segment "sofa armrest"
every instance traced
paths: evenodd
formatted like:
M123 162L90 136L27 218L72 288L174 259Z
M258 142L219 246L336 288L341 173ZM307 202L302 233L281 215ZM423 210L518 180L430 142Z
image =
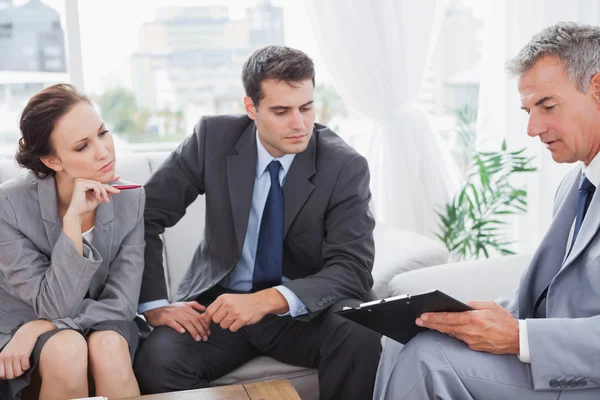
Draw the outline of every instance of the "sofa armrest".
M390 295L388 289L390 280L396 275L420 268L447 263L449 253L441 242L413 232L395 228L378 223L374 231L375 249L375 257L373 271L374 284L372 291L377 298L384 298Z
M522 274L529 264L532 254L527 254L447 264L408 272L394 277L390 282L389 287L391 296L396 296L404 294L414 294L434 289L440 290L464 302L471 301L493 300L518 286Z

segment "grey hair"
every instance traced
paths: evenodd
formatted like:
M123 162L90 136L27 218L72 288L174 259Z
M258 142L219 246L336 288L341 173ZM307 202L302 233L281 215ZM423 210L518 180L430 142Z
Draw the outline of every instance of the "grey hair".
M553 56L562 63L569 79L581 92L586 93L592 77L600 71L600 27L569 22L560 22L543 30L534 36L520 51L517 56L506 63L506 71L513 76L519 76L531 69L538 60L546 56Z

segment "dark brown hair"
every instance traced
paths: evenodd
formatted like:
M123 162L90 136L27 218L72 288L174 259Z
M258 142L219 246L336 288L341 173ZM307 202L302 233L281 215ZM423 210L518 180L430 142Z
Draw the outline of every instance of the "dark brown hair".
M15 157L16 161L19 165L32 171L40 179L56 173L42 162L40 158L52 155L54 151L51 140L51 135L58 121L77 104L83 101L92 104L89 98L76 90L74 86L67 84L56 84L41 91L31 98L22 112L19 123L22 136L19 140L19 147Z
M289 84L306 80L311 78L314 88L315 82L315 73L313 61L305 53L288 47L280 46L268 46L255 51L244 64L242 74L242 79L246 94L253 102L258 109L259 102L264 96L262 89L262 82L269 79L284 81Z

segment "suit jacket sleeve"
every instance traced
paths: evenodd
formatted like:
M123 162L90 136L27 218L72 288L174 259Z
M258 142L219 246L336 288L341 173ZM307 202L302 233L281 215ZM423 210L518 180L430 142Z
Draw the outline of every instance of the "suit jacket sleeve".
M206 133L206 121L203 117L194 129L194 133L183 142L164 162L145 185L146 197L146 205L144 214L145 226L145 265L139 302L143 303L168 298L163 265L163 244L159 234L164 233L165 228L174 226L185 214L187 206L191 204L199 194L204 194L204 157Z
M547 318L527 319L527 323L531 361L531 372L534 390L572 390L584 388L580 386L554 387L549 383L560 378L578 381L586 381L585 389L600 387L600 371L598 367L598 355L600 351L600 347L597 343L600 333L600 316L586 318Z
M118 252L112 262L100 297L96 300L88 298L84 299L73 317L53 322L60 327L61 322L74 329L85 330L102 321L119 320L132 321L137 313L137 307L143 271L144 244L144 208L145 198L144 191L140 190L138 213L135 226L125 237L119 248Z
M325 216L324 225L326 234L322 245L323 269L317 273L305 278L288 281L282 285L293 291L306 306L309 314L301 319L313 318L336 302L343 299L364 299L373 285L372 271L374 259L374 248L373 231L375 222L369 208L371 197L369 186L370 177L367 163L364 157L356 154L342 169L337 179Z
M30 305L39 318L51 320L73 315L85 297L93 277L102 262L102 258L96 251L93 255L95 260L90 260L79 253L70 239L62 231L49 257L40 251L34 243L22 233L18 225L28 223L23 216L18 222L17 216L7 196L0 191L0 269L8 284L16 291L20 298Z
M518 296L519 290L520 289L516 288L502 295L495 300L497 304L506 309L514 316L512 317L518 318Z

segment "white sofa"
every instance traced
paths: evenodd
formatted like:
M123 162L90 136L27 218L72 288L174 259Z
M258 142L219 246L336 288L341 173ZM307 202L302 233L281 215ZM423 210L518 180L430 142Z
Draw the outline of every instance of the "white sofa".
M389 284L397 274L447 262L448 253L444 247L436 241L417 234L388 227L379 224L374 231L376 254L373 273L375 282L373 288L378 298L390 296ZM204 226L205 199L201 195L188 209L186 215L175 227L168 229L163 236L165 261L165 275L170 296L174 293L184 273L201 238L200 233ZM316 370L288 365L274 360L268 357L259 357L212 383L216 385L222 385L283 378L289 379L303 399L318 399L318 384ZM138 183L144 183L166 157L168 153L140 153L117 155L117 173L125 180ZM0 159L0 184L21 172L11 159Z
M390 296L394 296L417 293L433 289L440 290L464 302L494 300L501 295L518 287L521 276L531 260L532 254L523 254L496 258L440 265L418 270L414 270L394 277L389 284Z

